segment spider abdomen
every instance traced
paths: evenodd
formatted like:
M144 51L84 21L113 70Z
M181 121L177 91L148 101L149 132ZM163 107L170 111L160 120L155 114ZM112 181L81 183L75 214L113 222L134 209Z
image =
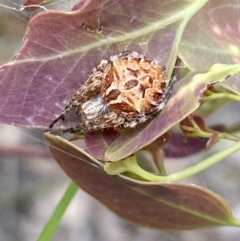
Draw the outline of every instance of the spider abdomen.
M165 92L166 88L164 67L156 64L135 52L129 52L128 56L126 53L118 57L114 56L110 58L111 64L108 68L106 68L103 76L101 90L102 97L109 109L121 115L127 115L130 117L137 117L145 114L147 115L155 111L158 105L162 103L163 99L163 93Z

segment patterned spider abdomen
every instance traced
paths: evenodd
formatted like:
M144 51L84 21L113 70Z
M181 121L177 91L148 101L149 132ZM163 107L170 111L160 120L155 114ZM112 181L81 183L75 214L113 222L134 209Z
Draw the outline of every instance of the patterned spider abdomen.
M164 105L161 106L164 100L164 94L167 87L165 79L165 68L147 59L143 56L133 51L126 51L118 55L112 56L110 59L111 64L108 65L103 74L101 90L101 94L104 101L110 110L116 112L117 114L131 118L139 117L144 115L148 115L154 112L162 109Z
M65 132L77 133L81 133L98 130L106 128L133 128L139 124L145 122L150 119L165 107L167 102L170 97L174 82L173 79L166 83L165 76L165 67L158 65L157 63L146 58L142 55L133 51L125 51L117 55L112 56L108 59L102 59L98 65L93 69L93 73L89 76L84 85L79 88L69 101L69 102L60 115L53 120L49 127L52 128L60 119L64 120L65 117L69 112L76 111L80 117L80 123L65 130Z

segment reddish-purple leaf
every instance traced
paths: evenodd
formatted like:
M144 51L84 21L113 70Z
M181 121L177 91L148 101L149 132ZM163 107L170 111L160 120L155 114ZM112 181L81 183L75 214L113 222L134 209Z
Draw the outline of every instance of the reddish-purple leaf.
M178 158L195 154L200 151L202 151L205 149L208 139L204 138L186 138L183 134L177 133L171 133L171 137L169 142L164 147L164 152L166 157L169 157Z
M50 146L53 155L60 165L70 178L75 182L85 191L98 200L119 216L129 221L142 226L160 229L184 230L225 225L234 225L235 220L232 216L231 210L221 197L204 188L193 185L189 185L174 183L152 183L142 182L127 178L123 176L110 176L102 170L97 168L82 160L82 153L75 147L61 138L46 133L45 137ZM89 158L87 162L92 162Z
M164 147L164 152L166 157L177 157L175 158L182 157L192 155L200 151L206 150L206 147L208 140L207 138L193 137L187 137L185 136L181 133L176 133L172 132L170 135L169 141L167 143ZM223 125L215 125L211 127L210 128L210 129L222 132L226 130L226 127Z
M95 158L99 160L103 160L104 158L104 154L109 145L119 136L119 133L113 129L107 129L105 130L96 132L86 133L85 136L86 151L92 155Z
M133 0L127 1L93 0L85 2L78 11L71 12L49 11L39 13L30 20L23 45L13 61L0 67L0 78L1 82L0 89L0 121L4 123L32 127L40 127L47 128L51 122L62 110L75 91L81 87L101 59L128 49L145 54L148 58L158 60L160 64L166 65L169 74L173 67L177 48L174 44L179 25L188 12L189 3L182 0L172 5L169 0L158 2L154 0L147 0L141 1ZM59 123L67 127L68 121ZM192 3L197 10L199 4ZM176 13L176 18L172 18L172 13ZM71 119L71 125L75 124Z
M232 64L240 63L239 55L237 55L240 43L239 33L240 33L238 22L240 21L240 16L236 10L239 6L239 2L236 0L229 0L227 5L225 0L221 0L217 1L208 1L202 9L191 18L185 29L179 50L184 61L189 68L196 70L206 70L215 63Z
M235 10L239 8L239 0L230 0L226 2L225 0L220 0L218 1L208 1L206 5L191 18L186 27L182 38L179 50L180 55L186 66L192 70L206 70L215 63L230 64L235 64L240 63L239 51L240 45L240 37L239 39L240 31L239 26L240 16L238 11ZM224 85L237 91L240 92L240 85L239 74L224 83Z
M45 5L49 4L54 0L25 0L24 4L22 5L24 5L24 9L25 11L29 11L29 12L37 10L41 5Z

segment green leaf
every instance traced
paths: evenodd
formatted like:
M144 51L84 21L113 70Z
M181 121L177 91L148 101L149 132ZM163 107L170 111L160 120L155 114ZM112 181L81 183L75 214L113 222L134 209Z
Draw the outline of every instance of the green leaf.
M64 214L71 201L76 193L78 189L78 186L74 183L70 183L70 184L64 195L55 209L54 212L49 220L45 226L42 232L38 238L37 241L50 241L54 235Z

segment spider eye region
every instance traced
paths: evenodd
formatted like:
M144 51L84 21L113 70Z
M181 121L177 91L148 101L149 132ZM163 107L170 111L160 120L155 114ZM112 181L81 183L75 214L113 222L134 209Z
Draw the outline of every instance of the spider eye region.
M129 52L129 54L114 56L111 59L111 66L105 69L102 80L101 93L103 99L109 109L121 115L126 115L134 117L141 116L144 114L149 114L155 111L158 106L163 102L164 94L167 88L165 77L165 68L147 59L141 55L135 52Z

